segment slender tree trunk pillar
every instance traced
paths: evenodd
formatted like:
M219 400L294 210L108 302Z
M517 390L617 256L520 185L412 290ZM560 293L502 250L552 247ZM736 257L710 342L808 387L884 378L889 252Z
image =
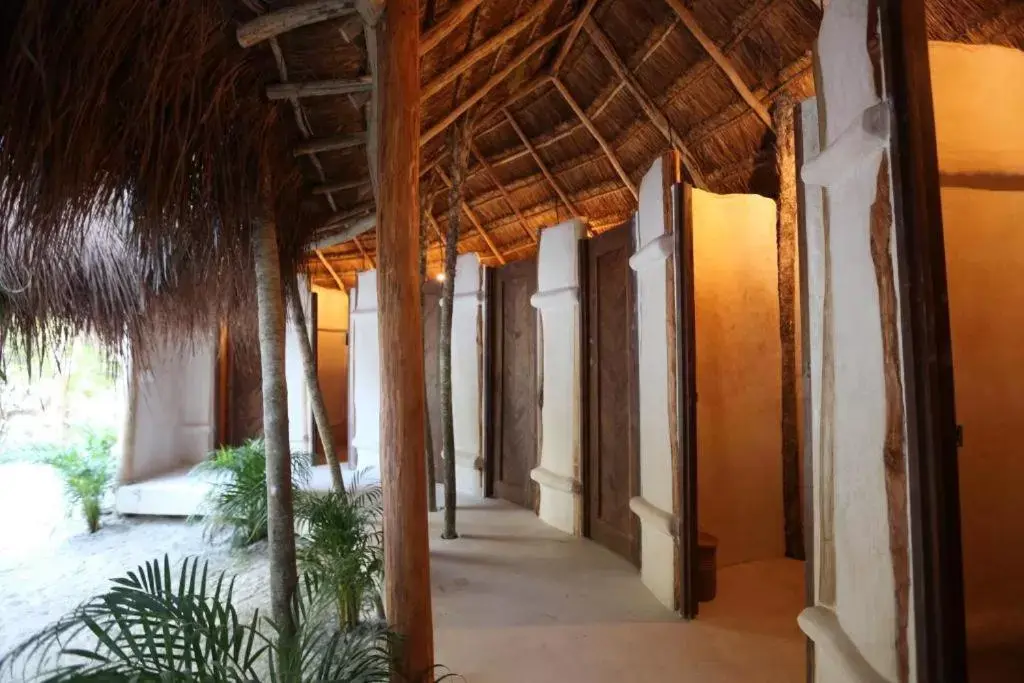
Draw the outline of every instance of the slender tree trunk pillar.
M285 376L285 311L278 249L276 225L268 213L257 228L254 251L263 401L263 422L267 465L266 472L268 491L268 534L270 562L270 582L272 615L280 630L283 641L291 640L295 630L291 608L297 584L291 464L288 434L287 391Z
M418 257L419 207L418 201L420 98L418 0L389 0L384 16L379 91L381 103L380 137L380 192L377 210L379 257L378 295L380 314L381 401L381 433L380 446L384 510L385 592L387 615L391 626L401 637L397 675L401 680L418 681L433 673L433 633L430 588L424 433L425 410L424 374Z

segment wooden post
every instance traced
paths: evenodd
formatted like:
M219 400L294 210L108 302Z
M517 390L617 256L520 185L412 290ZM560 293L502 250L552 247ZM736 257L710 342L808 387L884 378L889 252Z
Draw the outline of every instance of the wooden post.
M418 0L389 0L380 38L380 200L378 204L378 229L381 386L381 472L383 485L385 578L384 592L389 624L402 639L398 652L396 680L416 681L433 673L433 640L424 447L425 393L420 301L418 187L420 110L419 37Z

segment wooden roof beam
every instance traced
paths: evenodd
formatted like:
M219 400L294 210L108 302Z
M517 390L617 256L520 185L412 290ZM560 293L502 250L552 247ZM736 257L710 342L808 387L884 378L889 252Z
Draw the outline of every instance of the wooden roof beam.
M460 207L473 224L479 234L483 239L493 253L498 259L501 264L505 264L506 260L488 234L487 234L475 213L472 209L465 201L460 201ZM442 168L438 165L436 172L447 187L452 188L452 181Z
M557 77L553 77L553 83L577 116L584 124L599 144L604 153L624 184L628 188L635 199L639 200L638 189L625 171L620 161L608 143L587 115L571 95L565 86Z
M569 33L564 40L556 57L551 66L550 71L552 75L556 75L561 67L565 59L572 48L591 12L596 4L597 0L587 0L587 2L573 22L572 27Z
M355 4L353 0L317 0L310 2L265 13L239 26L236 32L236 38L241 46L247 48L295 29L346 15L355 12Z
M420 144L425 144L444 131L465 112L477 103L529 59L569 28L570 24L565 24L551 31L534 41L525 49L501 71L490 78L482 87L461 103L443 119L421 135Z
M507 109L508 108L502 108L503 113L517 135L529 151L535 162L541 170L548 182L561 200L563 204L567 207L574 217L579 217L586 221L586 217L581 213L564 191L560 184L550 171L546 163L542 160L534 147L518 124Z
M535 243L539 241L537 231L531 227L519 210L505 187L500 181L475 144L470 140L471 151L501 194L510 208L518 218L521 225L529 238Z
M754 95L748 86L744 82L733 64L704 31L691 11L685 6L681 0L665 0L691 34L701 45L707 53L728 78L736 90L757 114L769 129L772 129L771 117L766 108Z
M607 36L591 17L585 23L585 28L592 42L604 56L644 110L648 117L671 145L682 154L683 163L698 186L707 186L690 153L683 142L683 138L673 127L665 115L658 108L651 97L643 89L617 53Z
M424 86L421 91L421 102L426 100L438 93L479 62L512 40L532 24L550 8L555 0L539 0L532 9L492 38L477 47L453 65Z
M369 263L371 269L375 269L376 267L375 261L367 252L363 246L357 235L352 238L356 245L362 257L365 261Z
M337 79L296 83L280 83L267 86L266 92L268 99L273 100L294 99L311 97L345 95L358 92L370 92L373 88L373 80L371 76L363 76L352 79Z
M319 260L325 267L335 282L339 290L344 292L347 291L342 280L326 258L322 251L316 248L315 253Z
M293 155L297 157L316 153L339 150L343 150L367 144L368 135L364 132L352 134L325 138L312 139L297 146L293 151Z
M340 182L336 183L319 185L314 187L312 191L315 195L331 194L338 192L366 187L371 184L371 180L367 178L357 180Z
M422 56L438 45L464 21L482 4L483 0L460 0L430 29L421 36L418 53Z

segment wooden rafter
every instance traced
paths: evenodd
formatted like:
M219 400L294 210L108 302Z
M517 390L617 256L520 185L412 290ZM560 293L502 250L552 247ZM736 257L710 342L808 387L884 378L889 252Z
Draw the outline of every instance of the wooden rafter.
M683 163L698 186L707 186L684 142L682 136L676 131L667 118L655 104L651 97L645 92L615 50L607 36L591 17L585 23L585 28L592 42L604 56L639 103L656 128L661 132L671 146L677 149L682 156Z
M421 102L435 95L479 62L505 45L537 20L552 5L554 0L540 0L532 9L492 38L475 48L452 66L436 77L421 89Z
M461 0L444 15L432 28L422 35L419 45L419 54L422 56L438 45L464 21L468 18L477 7L482 4L483 0Z
M534 243L538 242L538 238L537 231L531 227L521 213L505 187L474 143L470 140L471 151L483 168L493 183L502 195L512 211L514 212L527 235Z
M239 26L236 32L236 37L240 45L246 48L295 29L346 15L354 11L354 0L318 0L294 6L280 9L263 14Z
M485 84L440 121L421 135L420 144L425 144L444 131L465 112L477 103L530 58L569 28L570 24L565 24L551 31L534 41L503 69L488 80Z
M367 133L363 132L353 134L324 138L312 139L297 146L293 151L295 157L323 152L341 150L347 149L367 144Z
M335 79L297 83L281 83L268 85L266 91L268 99L273 100L343 95L359 92L370 92L373 88L373 81L371 76L363 76L351 79Z
M436 220L428 210L426 214L427 219L436 235L439 243L442 247L446 245L446 240L444 234Z
M560 184L551 172L546 164L541 158L534 147L507 108L503 108L503 113L506 119L512 127L517 135L530 152L535 162L541 170L548 182L555 191L558 196L574 217L586 218L578 209L562 188Z
M603 136L557 76L552 79L556 88L573 110L576 115L584 124L597 141L618 175L635 199L639 199L638 191L636 186L625 171L619 159Z
M373 212L375 208L375 202L371 201L367 201L359 204L349 209L337 213L328 219L325 223L322 229L329 229L352 219L363 217Z
M681 0L665 0L689 31L728 78L737 91L770 129L772 125L771 118L765 106L756 98L751 90L744 82L733 64L704 31L691 11L685 6Z
M315 254L327 270L336 284L339 290L343 291L347 291L342 280L326 258L322 251L319 249L315 249Z
M551 74L557 74L569 52L570 52L584 25L590 14L596 4L597 0L587 0L587 2L573 22L572 26L557 55L551 66L550 70Z
M461 201L459 206L470 220L479 234L502 265L506 263L505 258L485 230L476 214L472 209L465 201ZM436 169L437 174L448 188L452 188L452 181L445 171L439 165Z
M353 240L357 247L362 257L365 261L369 263L371 269L376 268L375 260L369 255L363 246L361 241L358 236L353 238Z
M319 185L313 188L312 192L316 195L321 195L366 187L372 183L368 177L362 179L328 184Z

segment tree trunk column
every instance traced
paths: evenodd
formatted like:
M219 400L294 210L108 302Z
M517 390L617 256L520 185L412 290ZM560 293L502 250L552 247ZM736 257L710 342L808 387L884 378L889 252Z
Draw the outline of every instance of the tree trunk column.
M378 214L381 393L381 469L384 497L385 595L389 624L403 638L399 648L398 675L414 682L433 672L433 635L430 586L424 438L425 403L418 253L419 85L419 51L418 0L389 0L384 18L379 93L381 101L380 154L380 190Z

